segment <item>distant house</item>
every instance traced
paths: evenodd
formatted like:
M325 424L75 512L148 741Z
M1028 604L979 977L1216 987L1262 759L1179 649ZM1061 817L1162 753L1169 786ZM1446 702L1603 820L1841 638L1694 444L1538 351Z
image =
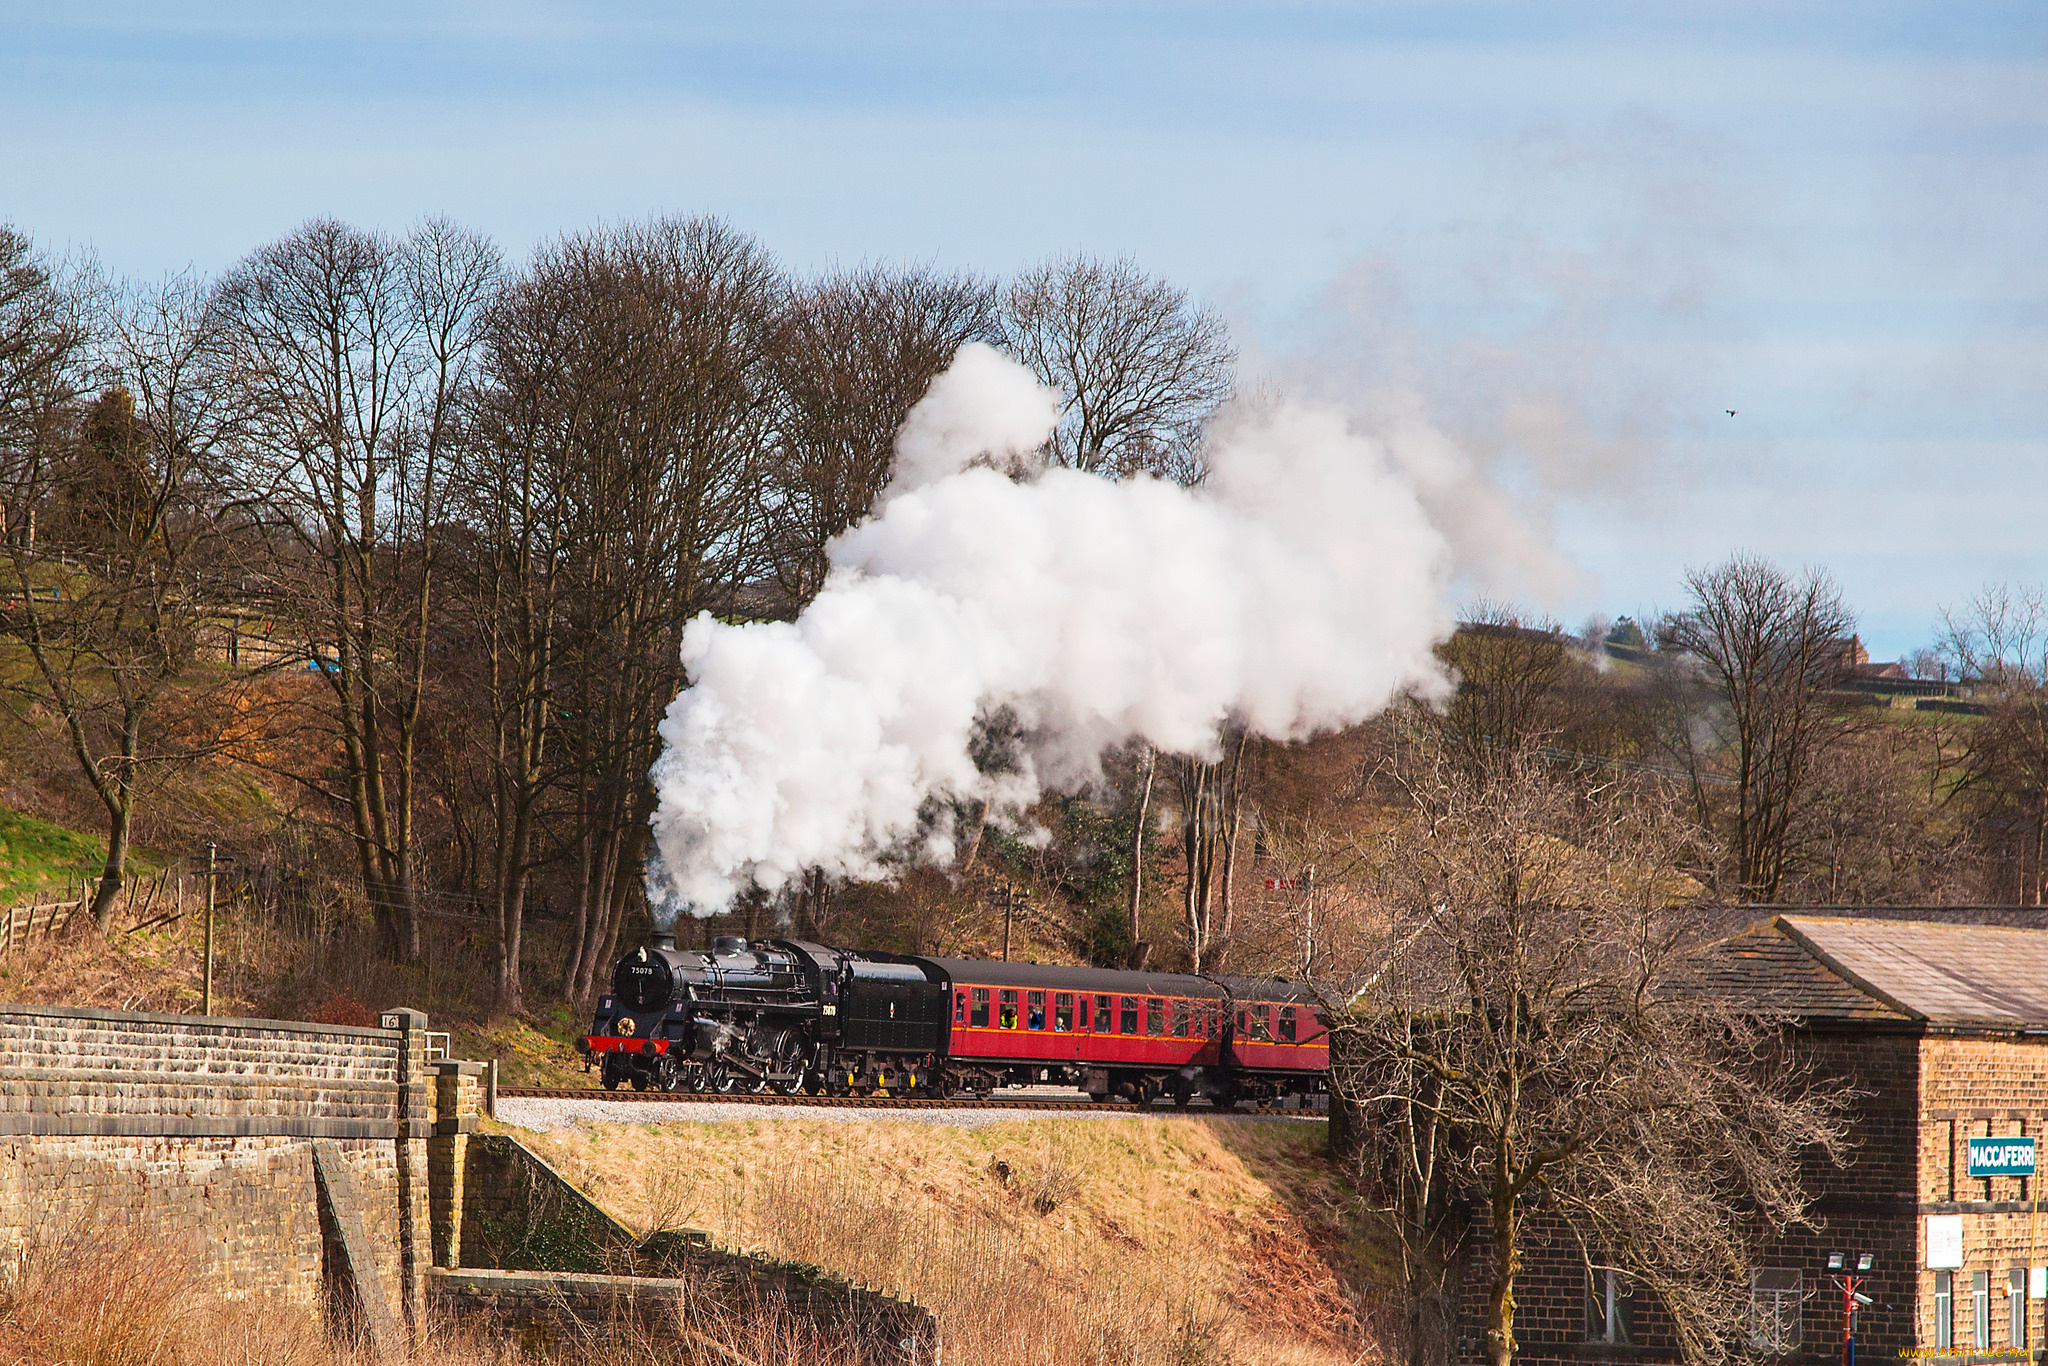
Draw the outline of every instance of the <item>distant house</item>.
M1870 1257L1869 1304L1856 1316L1856 1358L1863 1363L1950 1356L1974 1362L2036 1360L2048 1331L2048 1230L2035 1177L1971 1174L1970 1139L2035 1138L2048 1124L2048 929L1817 914L1784 914L1717 944L1703 986L1789 1015L1793 1053L1858 1090L1850 1123L1855 1156L1844 1170L1819 1162L1807 1175L1818 1229L1772 1234L1749 1293L1750 1352L1799 1363L1842 1360L1844 1314L1828 1257ZM1658 1308L1617 1273L1599 1270L1589 1279L1577 1247L1541 1243L1531 1250L1517 1296L1518 1358L1533 1362L1676 1361L1676 1346ZM1473 1266L1461 1290L1459 1358L1478 1362L1486 1266ZM2009 1157L2020 1145L1993 1144L1990 1151Z

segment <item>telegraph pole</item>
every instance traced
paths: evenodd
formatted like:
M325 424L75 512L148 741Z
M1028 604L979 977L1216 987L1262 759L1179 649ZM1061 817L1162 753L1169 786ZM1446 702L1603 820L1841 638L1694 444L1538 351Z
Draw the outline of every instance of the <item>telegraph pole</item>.
M207 845L208 855L205 920L205 957L203 1003L202 1014L210 1017L213 998L214 966L214 923L216 844L210 840Z
M1002 890L1005 912L1002 960L1006 962L1010 961L1012 930L1015 902L1015 889L1010 883L1004 883Z

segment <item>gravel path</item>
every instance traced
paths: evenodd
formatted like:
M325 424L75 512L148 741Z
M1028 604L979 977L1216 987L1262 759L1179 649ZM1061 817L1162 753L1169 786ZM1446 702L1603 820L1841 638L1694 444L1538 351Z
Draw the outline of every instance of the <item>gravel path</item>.
M740 1103L582 1100L500 1097L496 1118L505 1123L536 1130L596 1123L664 1124L786 1120L818 1120L838 1122L888 1121L974 1128L995 1124L1051 1119L1094 1120L1123 1118L1139 1112L1128 1109L1053 1111L931 1108L923 1109L786 1106L759 1106ZM1239 1122L1295 1123L1321 1121L1327 1117L1320 1111L1263 1115L1229 1115L1198 1107L1186 1113L1191 1117L1229 1118ZM1006 1093L1023 1098L1071 1098L1079 1094L1054 1088L1026 1088ZM1154 1112L1162 1117L1180 1115L1180 1111L1161 1109Z

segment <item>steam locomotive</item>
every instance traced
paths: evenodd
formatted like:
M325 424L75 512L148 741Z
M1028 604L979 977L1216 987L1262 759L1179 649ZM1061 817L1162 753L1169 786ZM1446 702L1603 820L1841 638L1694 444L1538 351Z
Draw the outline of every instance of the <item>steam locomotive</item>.
M1320 1094L1327 1087L1328 1049L1325 1025L1307 991L1286 980L1120 971L843 950L803 941L717 938L709 952L677 949L672 936L660 935L622 958L579 1049L606 1089L839 1095L986 1096L1001 1086L1052 1082L1078 1086L1098 1101L1113 1096L1146 1104L1165 1095L1184 1107L1199 1096L1219 1105Z

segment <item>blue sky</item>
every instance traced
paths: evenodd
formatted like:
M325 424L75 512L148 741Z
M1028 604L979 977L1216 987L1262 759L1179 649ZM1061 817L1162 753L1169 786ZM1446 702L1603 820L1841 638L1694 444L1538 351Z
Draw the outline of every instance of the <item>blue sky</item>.
M1881 656L1926 642L1939 612L1990 579L2048 580L2048 10L2038 3L1848 4L639 4L118 4L0 4L0 213L54 249L89 246L118 274L218 269L314 213L395 229L430 211L486 229L518 256L549 235L607 219L707 209L754 233L799 270L882 257L1001 273L1058 250L1130 255L1227 310L1259 374L1379 413L1401 410L1453 445L1547 550L1475 572L1482 586L1577 619L1677 604L1683 570L1742 546L1837 573Z

